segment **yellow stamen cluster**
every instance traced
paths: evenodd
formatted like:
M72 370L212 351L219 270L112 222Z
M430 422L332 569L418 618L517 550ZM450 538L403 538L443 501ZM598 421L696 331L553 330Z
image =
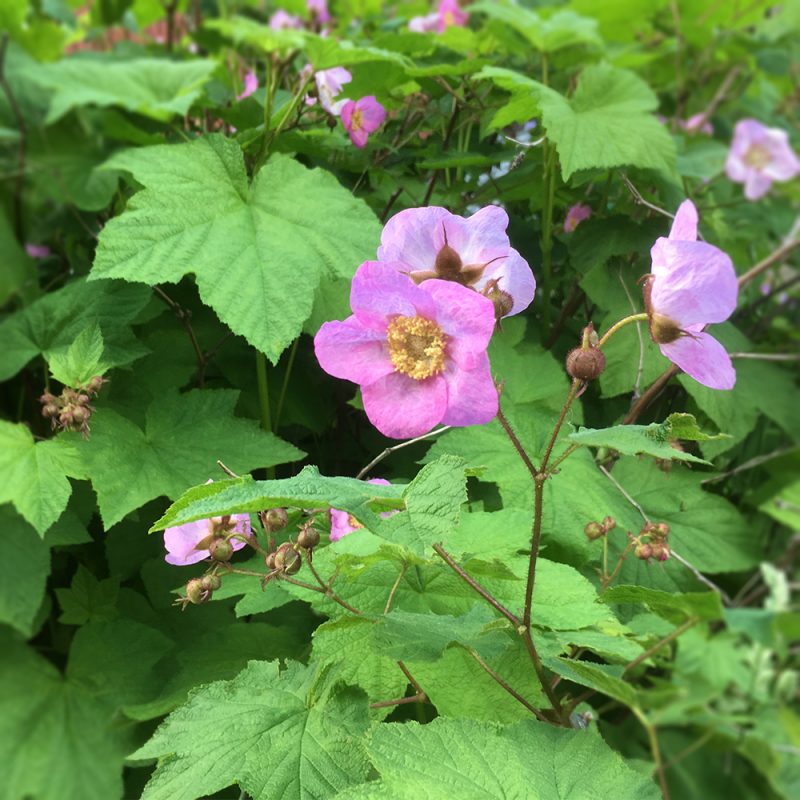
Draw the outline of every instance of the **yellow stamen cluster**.
M762 145L758 144L752 144L744 155L744 160L747 165L756 169L763 169L771 162L771 155L769 150Z
M354 110L351 116L351 120L350 124L353 131L359 131L363 126L363 113L359 110Z
M387 331L387 339L390 359L396 370L416 380L423 380L442 372L445 366L445 350L447 337L435 322L418 316L410 317L397 316L390 322Z

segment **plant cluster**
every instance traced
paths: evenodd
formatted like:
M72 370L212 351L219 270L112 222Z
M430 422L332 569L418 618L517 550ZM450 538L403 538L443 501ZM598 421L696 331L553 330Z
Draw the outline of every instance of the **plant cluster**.
M0 0L0 243L0 539L5 557L0 593L2 800L365 798L793 798L799 793L797 556L800 551L800 417L797 412L800 159L797 155L797 3L710 3L688 0L589 2L302 0L125 0L110 2Z

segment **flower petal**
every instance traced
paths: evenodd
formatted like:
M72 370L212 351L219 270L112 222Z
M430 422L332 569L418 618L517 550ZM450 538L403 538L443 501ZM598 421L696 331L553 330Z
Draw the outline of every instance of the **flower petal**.
M728 353L720 342L706 332L698 332L680 338L674 342L659 346L662 354L701 384L713 389L726 390L733 388L736 381L736 373Z
M434 300L399 269L397 264L369 261L363 263L356 272L351 285L350 303L355 316L361 324L373 330L385 331L389 319L394 316L422 316L429 319L435 319L436 310Z
M498 394L492 377L488 356L484 352L472 370L464 370L452 363L443 374L447 385L447 409L441 421L447 425L463 426L488 423L496 416L498 409Z
M475 288L481 292L490 281L495 281L498 288L512 296L513 304L511 310L503 316L512 316L526 309L534 299L536 288L536 282L532 271L526 260L513 248L509 248L508 257L495 262L487 267L483 274L482 279L475 284Z
M386 436L398 439L412 438L427 433L441 421L447 408L448 389L445 379L439 375L420 381L415 380L401 373L393 373L367 386L362 387L363 404L368 417L373 425Z
M459 253L464 264L480 264L508 255L510 244L506 230L508 226L508 216L505 210L498 206L490 205L481 209L466 219L458 217L463 239L449 242Z
M694 203L688 199L681 203L676 213L669 235L669 240L693 241L697 241L698 214Z
M744 180L744 193L746 198L751 201L757 200L767 194L773 182L772 178L763 172L752 169L746 173Z
M331 516L331 520L330 541L335 542L356 530L355 526L351 525L350 520L350 515L344 511L332 508L330 512Z
M728 318L736 307L738 288L736 276L730 257L718 248L704 242L667 240L662 237L657 242L659 259L663 259L660 271L656 272L656 245L652 250L655 279L652 285L651 303L654 311L669 317L683 328L700 323L722 322Z
M369 384L392 372L394 368L389 358L384 333L367 328L354 315L343 321L331 321L323 324L314 339L315 354L323 370L332 376L360 384Z
M442 222L450 220L454 216L442 207L409 208L396 214L385 224L381 237L381 245L378 250L377 256L380 261L401 264L404 271L419 270L433 270L437 253L443 244Z
M495 319L494 306L490 300L471 289L454 282L434 279L423 282L420 288L431 296L436 305L436 322L449 338L447 351L449 356L464 368L472 368L486 351L495 327Z
M208 520L200 520L179 526L167 528L164 532L164 543L168 552L165 558L166 563L182 566L190 565L201 561L209 556L209 551L205 549L197 550L196 546L204 539L209 536L211 532Z
M386 112L384 107L377 100L373 94L360 99L356 104L362 115L362 128L365 132L370 133L378 129L384 121L386 117Z

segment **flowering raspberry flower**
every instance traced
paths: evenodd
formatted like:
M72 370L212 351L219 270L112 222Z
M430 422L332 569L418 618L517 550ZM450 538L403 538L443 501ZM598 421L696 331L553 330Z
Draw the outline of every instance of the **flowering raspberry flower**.
M248 537L252 535L249 514L238 514L201 520L167 528L164 532L164 542L167 552L165 560L168 564L183 566L193 564L210 557L209 547L215 539L224 538L232 533L237 533ZM229 541L234 551L241 550L246 544L240 537L231 537Z
M353 279L350 298L353 314L343 321L325 322L315 337L315 353L322 368L331 375L360 384L365 412L374 426L386 436L401 439L422 435L438 424L461 426L488 423L497 413L498 399L486 351L495 323L493 304L486 298L456 283L432 279L419 286L401 273L400 265L366 262L360 266Z
M378 255L379 261L395 263L396 268L407 274L418 284L433 278L448 280L470 287L491 299L495 306L498 318L519 313L530 304L534 296L536 283L528 264L510 244L506 231L508 220L506 212L498 206L486 206L468 218L455 215L440 206L403 210L391 218L383 229Z
M331 21L331 16L328 9L327 0L307 0L307 7L309 11L317 20L320 24L325 24Z
M457 0L441 0L436 11L424 16L413 17L409 22L409 29L414 32L442 32L451 26L464 27L468 23L469 14L460 8Z
M330 541L334 542L339 540L345 536L362 527L361 523L346 512L338 509L331 509L330 513L331 517L331 522ZM390 484L388 480L377 478L367 481L368 484L389 486ZM386 518L398 513L397 511L380 512L381 518Z
M368 135L378 129L386 117L386 112L383 106L378 102L374 96L370 95L356 101L348 100L341 107L340 111L343 124L348 133L353 144L360 149L366 146Z
M732 144L727 157L725 168L728 178L734 182L743 183L745 197L749 200L757 200L768 192L774 181L783 182L790 180L800 174L800 160L790 147L786 131L776 128L769 128L754 119L743 119L736 123Z
M651 338L658 344L663 355L700 383L714 389L730 389L735 385L736 375L730 358L721 343L704 331L706 324L725 322L735 309L738 295L738 283L731 260L727 254L712 245L697 241L697 210L689 199L679 207L668 238L659 237L651 249L652 271L644 286L645 307L647 311Z
M585 204L577 203L569 208L564 222L563 229L565 233L572 233L582 221L590 218L591 214L591 207Z
M691 115L688 119L679 121L679 126L689 134L701 133L709 136L713 135L714 131L712 124L707 119L703 112Z
M304 27L303 20L298 16L290 14L283 9L279 9L270 16L269 23L269 27L274 30L289 29L301 29Z
M327 70L318 71L315 75L315 81L317 88L317 92L322 108L329 113L335 116L339 116L342 108L348 101L344 99L338 101L334 100L341 92L344 84L351 82L352 76L348 70L342 67L335 67Z
M243 91L235 98L240 101L253 94L258 88L258 79L254 70L250 70L245 74Z

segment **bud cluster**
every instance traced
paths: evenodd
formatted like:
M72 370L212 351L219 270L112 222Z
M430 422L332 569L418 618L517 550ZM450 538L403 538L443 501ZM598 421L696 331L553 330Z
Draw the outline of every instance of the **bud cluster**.
M638 536L633 538L635 545L634 553L637 558L648 562L652 559L663 562L670 557L670 549L667 541L670 529L667 523L651 523L647 522L641 529Z
M610 516L606 516L601 522L593 521L588 522L583 530L589 541L597 540L608 534L608 532L616 527L616 520Z
M92 399L107 381L101 376L94 376L83 386L73 389L67 386L58 397L46 391L38 400L42 405L42 416L50 419L52 428L80 432L87 439L90 429L89 423L94 407L90 404Z
M207 574L202 577L189 580L185 588L186 594L176 601L176 605L180 605L184 610L188 604L200 605L208 602L211 598L215 590L220 588L221 584L221 578L215 574Z

